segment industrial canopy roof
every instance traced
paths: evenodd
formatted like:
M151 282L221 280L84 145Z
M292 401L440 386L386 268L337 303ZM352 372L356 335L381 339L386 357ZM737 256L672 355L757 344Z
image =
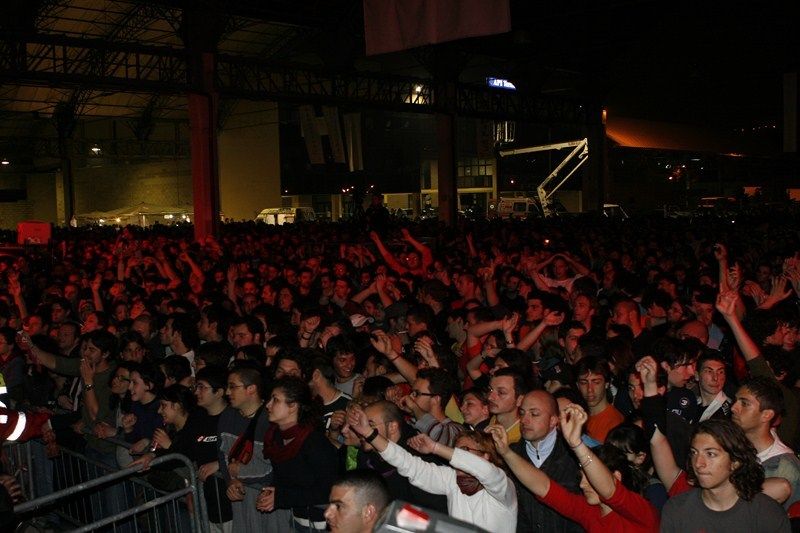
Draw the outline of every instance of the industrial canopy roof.
M798 35L792 2L766 1L739 6L714 2L635 0L612 0L600 3L511 0L512 33L467 40L457 43L458 73L462 81L478 81L489 74L510 78L524 90L543 95L590 96L608 103L611 112L644 118L695 121L719 120L730 124L780 115L780 74L797 68ZM337 71L372 71L399 75L429 77L435 62L427 49L364 58L362 0L27 0L6 3L0 25L0 48L8 34L62 37L183 50L184 11L187 7L201 14L200 22L221 27L218 54L324 67ZM137 116L149 109L162 118L186 118L186 99L180 94L102 90L26 84L6 80L0 87L0 109L7 127L17 113L50 116L58 102L73 101L80 116Z

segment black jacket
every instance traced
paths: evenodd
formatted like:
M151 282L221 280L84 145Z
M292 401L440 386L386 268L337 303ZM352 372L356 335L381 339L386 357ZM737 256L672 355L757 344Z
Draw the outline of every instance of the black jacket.
M581 526L569 520L539 501L527 488L514 478L518 499L519 510L518 515L517 532L524 533L540 532L545 533L555 532L578 533L583 531ZM559 434L555 446L551 454L542 464L541 469L554 482L559 484L569 491L576 493L580 493L579 485L581 476L579 468L573 455ZM530 462L525 447L526 443L524 439L511 445L511 449Z

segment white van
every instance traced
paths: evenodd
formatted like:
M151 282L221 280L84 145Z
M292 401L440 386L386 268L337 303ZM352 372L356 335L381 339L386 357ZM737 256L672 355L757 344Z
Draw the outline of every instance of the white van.
M257 216L255 220L272 225L282 225L286 223L293 223L303 221L315 221L316 215L312 208L308 207L281 207L279 208L267 208L261 211Z
M502 218L533 218L542 216L538 201L532 198L526 197L516 197L512 198L506 197L502 197L495 201L490 201L489 210L490 216Z

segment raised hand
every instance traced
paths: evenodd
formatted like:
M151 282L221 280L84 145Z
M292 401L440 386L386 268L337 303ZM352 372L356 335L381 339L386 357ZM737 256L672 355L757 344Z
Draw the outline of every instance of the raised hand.
M563 322L565 318L565 314L563 312L549 311L543 318L543 322L548 326L558 326Z
M583 408L576 404L569 404L561 411L560 418L560 423L563 436L570 447L575 448L581 444L582 429L588 419L588 415Z
M437 443L430 438L427 434L421 433L407 440L407 442L410 447L422 454L430 454L434 453Z
M487 427L485 431L491 435L495 447L499 455L503 456L509 452L509 445L507 433L504 427L498 423Z
M727 291L717 295L716 308L726 319L735 316L735 310L739 296L736 291Z
M519 313L514 312L510 316L504 317L501 321L502 324L501 329L508 338L516 328L520 317Z

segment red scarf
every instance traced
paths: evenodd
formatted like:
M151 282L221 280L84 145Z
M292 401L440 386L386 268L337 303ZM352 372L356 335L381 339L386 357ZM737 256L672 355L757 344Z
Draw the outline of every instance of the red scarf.
M313 426L309 424L296 424L284 431L281 431L277 424L272 424L268 429L264 437L263 450L265 459L269 460L273 463L280 463L288 461L296 456L305 440L310 435L313 430ZM284 444L284 440L290 440L288 443Z

